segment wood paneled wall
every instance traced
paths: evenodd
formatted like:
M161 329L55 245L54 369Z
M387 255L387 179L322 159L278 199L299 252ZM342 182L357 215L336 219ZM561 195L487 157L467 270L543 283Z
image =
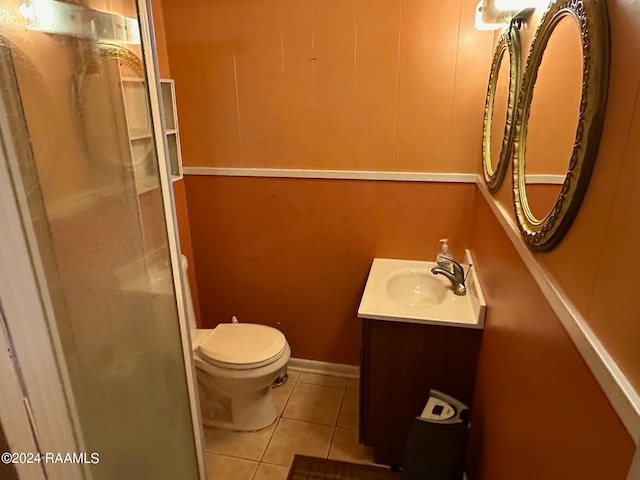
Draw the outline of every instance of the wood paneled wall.
M476 0L454 0L441 3L418 0L162 0L172 73L175 77L185 164L191 166L457 172L476 172L479 167L483 109L493 41L492 32L478 32L473 25Z
M600 478L625 479L634 444L485 203L470 186L324 180L188 177L185 182L205 327L239 314L241 320L281 325L298 357L357 364L358 326L354 316L371 258L381 255L431 258L435 253L434 241L445 232L464 246L473 245L490 306L480 360L472 445L480 479ZM170 65L177 84L185 163L193 166L479 172L483 106L493 35L473 31L472 14L476 2L371 1L257 0L164 0ZM635 207L640 201L635 182L640 172L640 4L608 0L612 43L609 101L600 151L586 199L571 231L555 251L536 257L578 308L636 388L640 388L640 322L633 294L640 288L638 244L640 233ZM495 198L511 208L509 179Z
M611 46L610 82L604 124L600 146L590 183L578 215L564 240L551 252L536 255L536 259L555 280L558 286L571 300L637 391L640 387L640 313L635 296L640 289L640 277L634 273L640 270L640 226L638 208L640 204L640 190L636 185L640 175L640 65L637 61L640 56L640 3L621 0L608 0L607 4L610 24ZM509 167L502 189L496 195L497 200L512 213L511 172ZM529 31L536 27L531 25Z

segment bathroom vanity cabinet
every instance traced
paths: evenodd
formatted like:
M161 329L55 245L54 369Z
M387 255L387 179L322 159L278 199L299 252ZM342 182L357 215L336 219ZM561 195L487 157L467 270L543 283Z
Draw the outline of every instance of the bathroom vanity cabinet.
M404 451L410 428L415 417L422 412L430 389L436 389L457 398L469 406L471 415L476 371L482 331L478 329L371 319L364 318L362 322L362 342L360 376L360 442L373 447L375 462L400 467L403 463Z

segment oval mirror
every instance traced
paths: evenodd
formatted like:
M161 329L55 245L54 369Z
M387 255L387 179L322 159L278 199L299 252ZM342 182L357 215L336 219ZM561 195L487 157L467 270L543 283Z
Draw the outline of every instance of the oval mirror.
M141 58L128 48L115 43L100 41L95 46L83 70L76 75L74 91L74 100L79 121L83 130L83 138L87 139L85 147L95 165L132 168L139 171L151 168L154 164L152 131L149 119L146 96L144 70ZM122 114L122 110L126 111L128 131L123 133L115 126L119 123L105 120ZM122 160L130 157L130 161ZM140 105L147 107L141 109Z
M544 50L530 104L529 118L527 124L526 149L526 160L523 164L526 196L529 210L533 218L539 221L543 219L550 213L558 198L569 168L579 119L582 85L583 68L581 39L578 24L571 15L563 15L557 22Z
M533 250L542 251L550 250L564 237L577 213L587 187L597 153L602 127L608 84L609 52L608 23L604 3L598 0L559 0L551 4L543 16L533 40L524 74L515 122L514 153L514 198L517 221L524 239Z
M510 159L513 140L513 120L520 82L520 45L518 29L511 25L500 37L495 48L487 92L483 130L483 173L486 185L491 192L498 191L503 181L508 163Z

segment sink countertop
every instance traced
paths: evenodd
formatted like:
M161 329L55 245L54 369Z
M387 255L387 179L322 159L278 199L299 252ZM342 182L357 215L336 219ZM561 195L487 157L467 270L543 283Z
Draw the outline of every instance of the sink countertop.
M359 318L437 325L445 325L466 328L482 329L484 325L484 320L486 305L474 267L470 271L466 280L467 294L463 296L456 296L451 289L449 280L442 275L432 275L430 270L438 265L434 262L379 258L375 258L372 264L358 311ZM400 304L392 299L388 290L388 283L395 273L409 269L426 272L445 287L445 297L439 304L430 306ZM465 263L461 265L466 273L473 262L470 251L466 249L465 256Z

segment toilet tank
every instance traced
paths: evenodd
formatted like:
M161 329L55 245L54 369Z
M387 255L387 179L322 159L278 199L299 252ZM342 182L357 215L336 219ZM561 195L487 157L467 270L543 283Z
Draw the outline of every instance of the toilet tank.
M195 313L188 278L187 272L188 268L188 262L187 257L183 254L181 254L182 273L182 280L185 297L187 318L188 318L190 332L192 337L195 335L197 327Z

